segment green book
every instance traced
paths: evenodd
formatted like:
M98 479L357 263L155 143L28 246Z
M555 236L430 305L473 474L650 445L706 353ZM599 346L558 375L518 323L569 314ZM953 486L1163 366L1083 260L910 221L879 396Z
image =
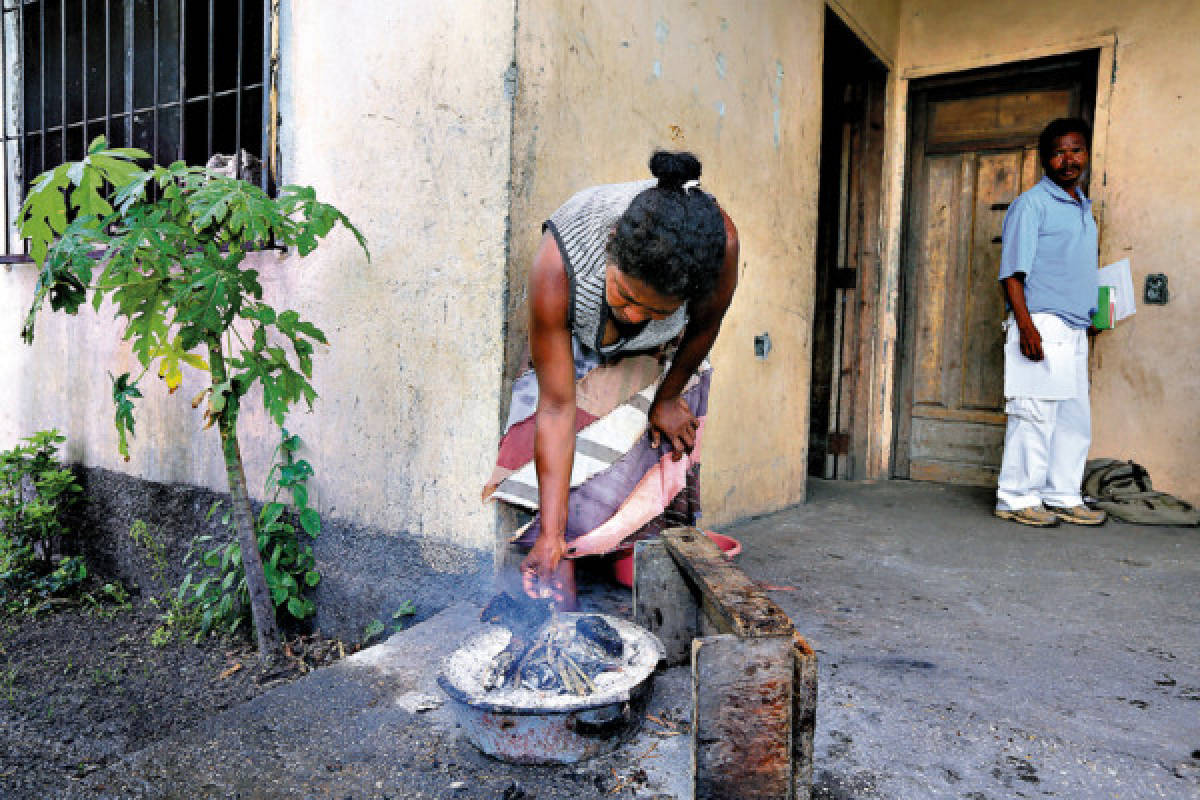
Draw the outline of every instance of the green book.
M1097 311L1092 315L1092 325L1099 330L1108 330L1113 328L1115 324L1115 306L1116 292L1114 286L1100 285L1098 291Z

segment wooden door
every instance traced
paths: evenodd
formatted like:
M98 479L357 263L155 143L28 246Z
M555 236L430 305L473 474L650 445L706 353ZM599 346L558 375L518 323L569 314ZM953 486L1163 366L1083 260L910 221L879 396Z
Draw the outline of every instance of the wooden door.
M897 429L895 474L913 479L994 486L1001 460L1006 419L1003 410L1003 321L1006 307L998 284L1002 219L1012 201L1042 176L1035 140L1046 123L1057 117L1082 115L1087 85L1078 74L1065 71L1029 86L1028 76L1015 76L1010 87L997 80L967 87L969 94L952 88L915 93L913 105L914 121L907 211L903 374Z
M815 292L809 427L809 475L842 479L865 477L871 381L880 271L880 190L882 178L886 69L831 10L827 9L824 46L822 142L818 199L817 266Z

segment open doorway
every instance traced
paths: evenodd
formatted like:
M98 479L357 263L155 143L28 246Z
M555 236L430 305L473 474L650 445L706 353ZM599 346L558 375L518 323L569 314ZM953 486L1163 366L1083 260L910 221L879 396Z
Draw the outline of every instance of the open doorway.
M811 393L810 398L809 474L816 477L849 479L865 477L869 396L880 270L880 195L883 163L886 68L833 12L826 8L824 35L823 94Z
M995 487L1004 442L1002 321L1006 310L997 282L1001 245L1001 224L1011 201L1041 178L1036 138L1053 118L1075 115L1091 121L1095 106L1098 51L1087 52L923 79L911 84L908 108L910 121L902 277L903 295L893 469L895 477Z

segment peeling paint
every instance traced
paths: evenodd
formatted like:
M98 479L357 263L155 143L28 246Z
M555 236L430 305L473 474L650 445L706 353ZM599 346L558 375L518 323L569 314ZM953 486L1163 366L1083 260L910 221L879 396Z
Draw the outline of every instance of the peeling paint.
M660 18L655 25L655 39L660 44L664 44L668 38L670 29L668 24L665 19Z
M718 101L715 103L715 107L719 116L724 117L726 112L726 107L724 101Z
M661 61L655 60L652 65L652 70L651 70L653 77L660 78L662 74L662 66Z
M727 60L723 53L717 53L715 61L716 63L716 71L719 78L724 79L727 73Z
M782 109L781 98L781 94L784 72L782 63L777 59L775 63L776 71L774 86L772 92L772 99L774 108L773 113L773 135L775 148L779 149L781 145L781 115Z
M504 74L503 81L503 93L506 100L511 102L515 97L517 92L518 80L518 69L516 63L511 63Z

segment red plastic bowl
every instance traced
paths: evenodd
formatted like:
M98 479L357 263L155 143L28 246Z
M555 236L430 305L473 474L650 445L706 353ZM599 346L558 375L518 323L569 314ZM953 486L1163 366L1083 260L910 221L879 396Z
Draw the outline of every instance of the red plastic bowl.
M617 551L618 555L613 562L613 575L617 583L626 587L633 587L633 547L630 546ZM724 553L727 559L731 559L739 554L742 548L740 542L732 537L710 531L704 532Z

